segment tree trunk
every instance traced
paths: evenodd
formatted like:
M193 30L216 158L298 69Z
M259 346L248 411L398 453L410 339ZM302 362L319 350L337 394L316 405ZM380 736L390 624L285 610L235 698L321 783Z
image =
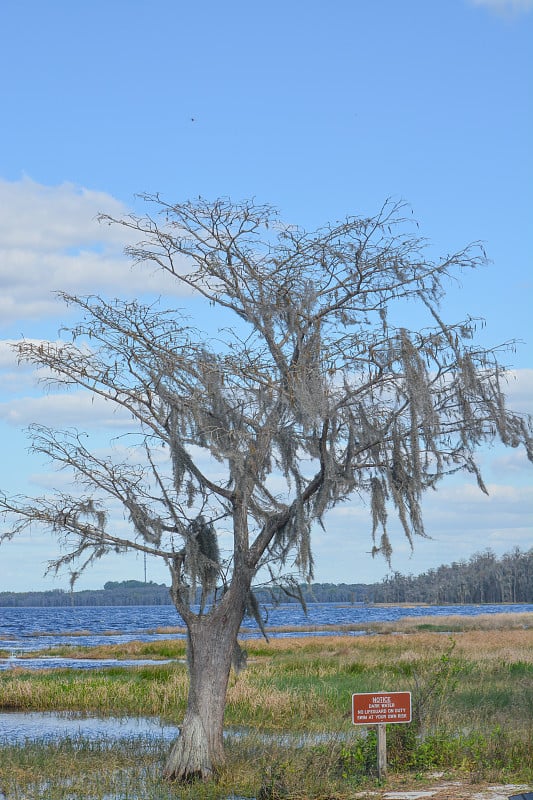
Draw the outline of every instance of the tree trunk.
M244 614L244 603L238 603L233 608L223 601L221 605L204 616L198 617L188 624L188 660L190 680L187 710L178 737L171 750L164 769L164 776L169 779L184 781L209 778L224 761L223 734L223 722L227 688L234 650L240 625Z

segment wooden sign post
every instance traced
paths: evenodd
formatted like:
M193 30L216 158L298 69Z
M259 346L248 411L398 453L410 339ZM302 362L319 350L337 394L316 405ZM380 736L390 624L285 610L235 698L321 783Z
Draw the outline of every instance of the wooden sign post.
M381 779L386 777L387 771L386 739L386 724L410 723L412 717L410 692L379 692L375 693L361 693L352 695L352 722L357 725L377 725L377 759L378 777Z

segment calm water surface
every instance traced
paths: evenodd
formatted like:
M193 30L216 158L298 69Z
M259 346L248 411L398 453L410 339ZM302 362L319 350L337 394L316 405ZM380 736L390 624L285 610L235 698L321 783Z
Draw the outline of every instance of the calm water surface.
M17 654L33 652L37 655L39 650L65 644L94 645L127 642L132 640L151 641L173 637L180 638L183 634L156 633L157 628L182 626L183 622L172 606L148 606L100 607L0 608L0 649L7 650L15 659ZM405 617L490 614L533 611L533 604L509 605L482 605L387 607L326 603L310 603L307 616L298 604L290 604L263 608L266 626L311 626L316 625L369 624L375 622L394 621ZM257 625L253 619L246 619L244 624L248 631L245 636L260 636ZM272 636L291 636L295 633L279 633ZM0 668L5 666L7 659L3 659Z
M118 739L146 738L170 741L176 739L180 729L177 725L162 721L154 717L99 717L94 715L69 712L0 712L0 747L4 744L17 744L29 741L55 741L59 739L108 741L110 745ZM275 742L279 744L315 744L335 740L344 740L350 736L365 734L362 728L354 729L348 735L342 732L332 733L258 733L254 731L254 736L266 742ZM223 732L226 738L238 738L250 732L247 728L228 728Z
M118 661L110 659L90 659L48 658L39 654L42 649L65 643L89 645L124 642L136 639L147 641L168 638L179 634L158 634L153 631L159 627L183 625L182 621L172 606L42 608L0 608L0 649L7 650L9 657L0 659L0 670L20 666L37 668L72 667L79 669L105 668L109 666L154 663L147 661ZM107 719L73 714L0 712L0 743L65 736L101 739L112 739L136 736L156 736L172 739L179 733L177 726L163 725L158 719L144 718ZM299 606L290 604L264 609L266 625L271 626L292 626L342 624L364 624L383 621L392 621L407 617L459 615L500 614L516 612L533 612L533 604L526 605L377 607L357 605L309 603L307 617ZM260 635L255 622L247 619L245 625L254 637ZM18 659L17 654L32 653L31 661Z
M60 738L76 739L82 736L84 739L97 740L107 739L112 740L139 737L161 738L171 740L178 736L179 726L161 723L158 718L142 717L106 718L72 713L42 712L0 712L0 743L18 744L30 740L56 740Z

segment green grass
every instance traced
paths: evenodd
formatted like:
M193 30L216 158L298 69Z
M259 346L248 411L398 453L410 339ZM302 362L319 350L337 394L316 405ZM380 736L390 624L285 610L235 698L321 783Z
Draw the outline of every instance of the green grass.
M415 777L439 770L467 781L533 782L533 642L530 627L510 625L509 630L466 630L453 638L429 631L367 637L314 637L274 640L269 644L256 640L246 642L250 666L238 676L231 675L225 724L249 732L227 740L228 762L216 780L201 787L169 788L158 779L168 744L153 739L110 742L66 741L7 746L0 749L0 786L11 800L115 799L220 798L234 795L256 797L262 786L265 800L288 798L350 798L357 791L375 788L375 744L371 734L365 740L350 721L350 701L352 692L410 690L413 694L414 721L408 725L388 726L390 781L415 781ZM120 716L129 715L157 716L179 724L185 709L187 685L186 665L178 663L133 667L116 667L94 671L54 670L35 672L21 668L0 673L0 709L78 711ZM98 657L184 658L184 642L170 641L98 648ZM322 734L303 746L265 737L266 732ZM67 648L68 655L88 656L87 648Z
M230 797L257 797L261 792L265 800L308 798L342 800L354 797L355 793L377 789L375 734L371 732L366 739L353 734L345 740L335 737L319 743L292 747L260 738L257 734L231 738L226 743L227 763L215 780L204 785L172 786L161 781L160 775L169 744L159 739L135 738L110 742L77 739L3 747L0 765L0 784L10 800L128 800L219 800ZM522 741L495 728L485 734L476 733L454 736L442 733L418 742L408 726L390 726L388 731L389 787L401 782L403 786L420 784L421 775L437 769L448 777L474 783L479 781L524 782L531 780L531 770L525 766L530 758L533 741ZM406 783L405 774L412 775L410 783Z

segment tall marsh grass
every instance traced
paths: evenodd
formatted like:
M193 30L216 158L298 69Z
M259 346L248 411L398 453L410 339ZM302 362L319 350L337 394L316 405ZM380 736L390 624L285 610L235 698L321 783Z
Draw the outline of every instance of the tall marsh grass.
M113 668L94 672L71 670L46 670L35 672L19 668L0 674L0 710L71 711L93 712L105 715L157 715L173 721L181 717L185 708L188 682L185 668L170 668L166 665L154 667Z
M372 732L365 736L351 724L350 705L352 692L410 690L413 694L413 723L388 727L390 779L439 770L472 781L533 782L533 615L499 615L499 621L476 618L482 629L470 630L471 619L451 635L427 629L419 617L416 630L400 629L371 636L325 636L242 642L249 654L248 668L229 681L226 724L242 731L227 741L228 762L215 781L203 786L175 789L159 783L160 770L168 745L155 739L112 742L65 741L0 747L0 786L11 800L138 799L196 798L210 800L235 796L273 798L347 798L375 782L375 745ZM0 709L78 711L120 716L135 715L157 716L179 724L185 709L188 682L185 664L176 663L86 671L66 670L33 671L20 668L0 673ZM154 643L131 643L98 649L98 657L183 658L185 646L180 639ZM69 648L67 653L87 656L87 648ZM307 735L306 744L286 736L290 733ZM264 738L268 732L279 733L279 738ZM508 628L499 627L503 618L510 623Z

